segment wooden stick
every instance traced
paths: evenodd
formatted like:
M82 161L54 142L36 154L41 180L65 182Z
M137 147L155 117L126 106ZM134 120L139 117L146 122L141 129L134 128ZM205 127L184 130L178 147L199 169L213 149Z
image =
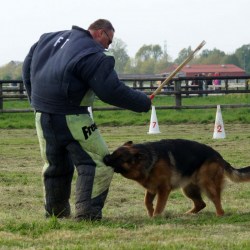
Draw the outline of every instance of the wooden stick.
M183 61L173 72L169 75L155 91L150 95L150 99L152 100L155 96L155 95L159 93L164 86L181 70L187 63L191 61L196 53L204 46L206 42L204 41L202 41L200 45Z

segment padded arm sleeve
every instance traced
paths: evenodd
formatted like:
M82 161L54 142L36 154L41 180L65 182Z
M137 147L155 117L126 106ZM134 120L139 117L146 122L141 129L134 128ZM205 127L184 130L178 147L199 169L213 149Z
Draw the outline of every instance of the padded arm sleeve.
M123 83L119 79L114 69L114 61L113 57L107 56L100 63L88 83L97 96L103 101L109 104L122 108L130 110L137 112L148 112L151 106L151 101L144 92L134 90Z
M31 48L29 52L24 61L22 69L22 76L23 80L27 93L30 103L31 101L31 68L32 56L35 48L37 44L36 42Z

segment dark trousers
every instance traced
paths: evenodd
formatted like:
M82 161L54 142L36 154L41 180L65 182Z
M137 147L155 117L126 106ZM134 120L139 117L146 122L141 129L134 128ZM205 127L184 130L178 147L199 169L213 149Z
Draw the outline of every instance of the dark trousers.
M45 208L47 216L54 215L60 217L66 217L70 215L71 211L69 199L71 194L71 185L75 168L77 172L76 187L76 193L75 216L78 220L85 219L101 219L103 206L108 193L108 189L113 175L113 170L105 165L102 160L105 155L109 153L106 145L93 121L88 114L74 115L58 115L36 112L36 126L42 157L44 161L43 175L45 198Z

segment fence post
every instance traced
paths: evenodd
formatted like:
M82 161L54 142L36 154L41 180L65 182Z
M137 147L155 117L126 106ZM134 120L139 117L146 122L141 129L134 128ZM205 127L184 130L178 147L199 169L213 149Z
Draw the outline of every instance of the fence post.
M21 82L19 84L19 92L20 94L24 94L24 84L25 83Z
M3 97L2 94L3 96L2 86L2 82L0 82L0 110L3 110Z
M245 90L248 90L249 86L248 87L249 83L249 79L246 79L245 82Z
M225 89L228 90L228 79L226 79L225 82Z
M189 81L187 80L185 80L185 86L186 86L185 90L187 91L188 89L188 85ZM186 95L188 98L189 94L189 93L187 93Z
M181 92L181 81L175 81L174 84L174 88L175 92L179 92L180 93L175 93L175 99L176 107L181 107L182 105L182 100L180 90Z

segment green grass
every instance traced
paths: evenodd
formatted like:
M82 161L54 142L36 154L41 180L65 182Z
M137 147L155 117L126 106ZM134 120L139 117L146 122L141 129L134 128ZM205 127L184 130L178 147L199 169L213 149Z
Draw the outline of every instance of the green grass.
M217 250L224 249L249 249L250 243L250 211L249 204L250 198L249 183L243 183L239 184L228 182L223 193L223 206L226 213L224 217L219 218L215 216L215 209L212 203L206 198L207 207L197 215L187 215L183 214L191 207L191 202L183 196L180 190L176 190L171 194L163 216L155 219L148 218L143 202L144 190L136 183L115 174L110 187L110 191L103 212L103 220L99 222L75 222L73 218L61 220L54 217L50 219L44 219L43 200L43 191L41 178L42 164L35 129L0 129L0 195L1 199L0 206L0 249L107 249L111 250L122 249L213 249ZM250 124L232 123L225 123L226 139L212 140L213 123L201 124L167 124L159 123L161 134L153 135L147 135L148 124L140 126L120 126L116 127L100 126L101 132L111 151L127 140L138 142L150 141L165 138L185 138L199 141L210 145L219 151L233 166L240 167L249 165L249 156ZM72 187L71 205L74 213L74 197L75 177Z
M43 189L41 180L42 162L34 126L34 113L30 113L8 113L0 114L0 227L0 249L147 249L249 249L250 243L250 216L249 203L250 195L248 183L242 184L227 183L223 196L223 204L226 214L223 218L215 218L215 210L211 202L206 199L207 208L198 215L192 216L183 214L190 208L191 204L178 189L171 194L163 218L151 219L147 217L143 202L144 190L139 185L116 174L114 176L107 201L103 211L104 219L100 222L86 222L76 223L74 219L62 220L55 218L45 220L43 208ZM94 119L102 133L111 151L127 140L142 142L167 138L183 138L196 140L211 145L216 149L233 165L238 167L249 165L250 117L250 108L221 109L227 138L220 140L213 140L212 138L216 109L196 110L161 110L156 107L166 105L171 106L175 105L173 97L157 96L154 101L161 134L153 135L147 135L150 119L150 113L139 114L128 111L94 111ZM249 95L233 95L187 98L183 99L182 105L208 105L250 103ZM10 109L30 108L28 101L10 101L4 103L4 109ZM74 184L73 182L71 205L74 213ZM94 107L109 106L97 100Z
M160 124L178 124L182 123L199 124L206 124L214 122L216 112L216 108L206 109L191 109L175 110L169 109L165 110L157 109L157 107L164 106L173 106L175 105L173 97L163 96L156 96L153 102L156 108L157 116ZM94 120L99 125L119 126L130 125L144 125L149 124L150 118L150 112L146 113L137 113L125 110L116 111L94 111ZM246 94L232 94L230 95L226 95L202 97L183 98L182 105L201 105L246 104L250 104L250 95ZM34 128L34 114L32 113L0 113L0 128ZM250 123L250 108L222 108L223 118L226 122L233 123L239 123L246 124ZM27 101L9 101L4 103L4 109L13 109L30 108L30 107ZM108 105L101 102L102 101L96 100L93 107L107 107Z

